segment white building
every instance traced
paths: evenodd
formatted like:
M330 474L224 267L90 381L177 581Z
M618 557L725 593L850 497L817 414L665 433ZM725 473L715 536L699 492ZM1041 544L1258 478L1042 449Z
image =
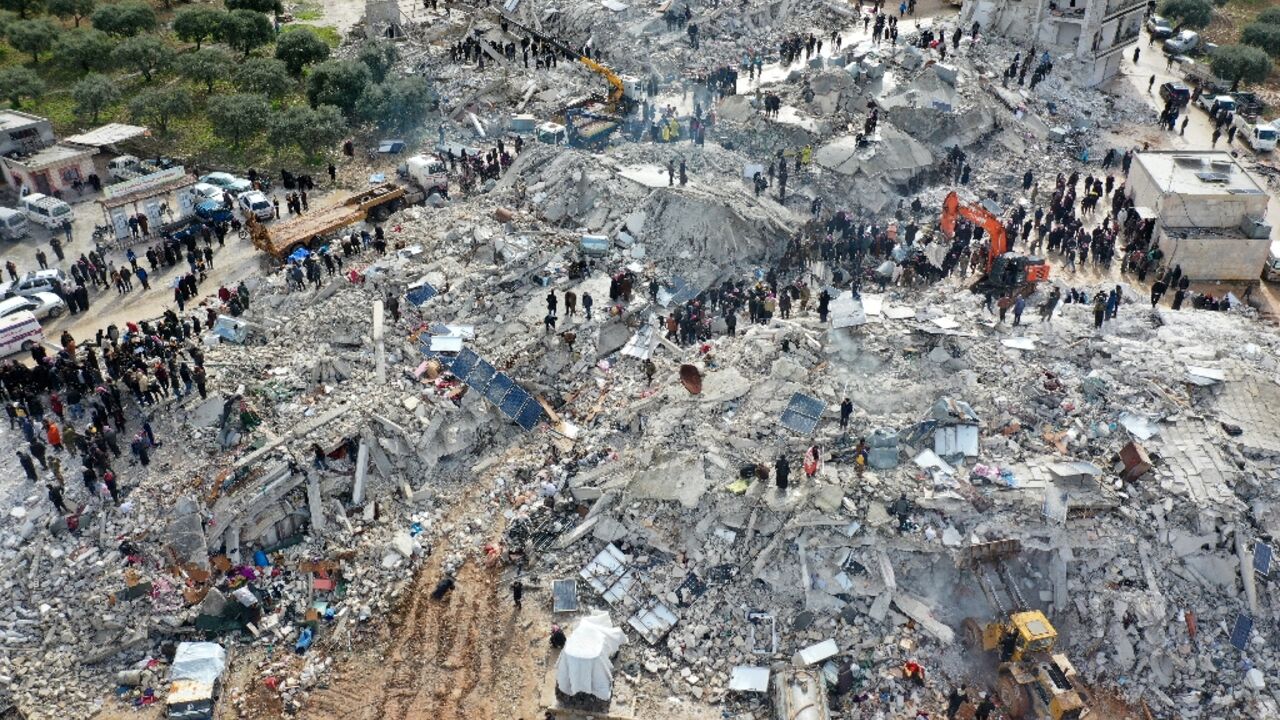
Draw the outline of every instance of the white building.
M1266 219L1269 198L1262 185L1227 152L1152 151L1135 154L1126 186L1136 208L1147 208L1158 218L1154 239L1162 250L1169 265L1181 265L1184 273L1193 279L1218 280L1253 280L1258 278L1268 257L1271 229Z
M961 11L961 26L967 29L975 21L979 22L983 33L1001 36L1021 43L1024 53L1034 46L1038 54L1047 50L1055 61L1054 73L1074 77L1084 85L1097 86L1117 75L1124 59L1124 49L1139 36L1148 0L968 0Z

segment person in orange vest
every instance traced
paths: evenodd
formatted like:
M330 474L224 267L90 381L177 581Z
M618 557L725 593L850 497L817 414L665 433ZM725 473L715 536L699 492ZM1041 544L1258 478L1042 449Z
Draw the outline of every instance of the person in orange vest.
M56 450L62 450L62 445L61 433L57 424L49 419L46 423L46 433L49 444Z

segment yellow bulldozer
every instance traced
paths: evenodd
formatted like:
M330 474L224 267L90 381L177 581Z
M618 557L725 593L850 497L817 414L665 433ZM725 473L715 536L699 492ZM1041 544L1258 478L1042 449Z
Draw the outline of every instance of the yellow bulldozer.
M1029 607L1009 572L1006 560L1021 553L1021 543L1016 540L999 540L967 547L961 558L961 564L972 569L978 577L990 603L999 613L998 618L984 623L972 617L964 620L964 634L969 647L998 655L998 671L996 692L1007 715L1014 720L1084 720L1091 717L1084 685L1075 668L1064 654L1054 652L1058 634L1043 612Z

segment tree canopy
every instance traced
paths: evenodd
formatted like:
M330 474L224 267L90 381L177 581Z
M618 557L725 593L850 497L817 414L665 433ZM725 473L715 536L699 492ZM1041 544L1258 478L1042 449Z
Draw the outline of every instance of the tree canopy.
M111 79L99 73L91 73L86 75L73 86L72 91L76 114L84 117L88 117L92 123L98 123L100 112L120 99L119 90Z
M261 13L243 9L236 9L224 16L221 34L222 41L234 49L242 52L243 57L247 57L255 49L271 42L275 34L270 21Z
M54 61L65 67L85 73L96 71L100 72L110 68L112 60L112 52L116 44L105 32L91 28L74 28L60 33L52 48Z
M1271 70L1271 60L1265 52L1255 47L1239 45L1220 46L1211 58L1211 67L1215 75L1235 83L1245 82L1256 83L1266 80Z
M284 63L289 73L300 77L304 69L308 66L328 59L330 52L329 46L309 28L299 27L281 35L276 42L275 57Z
M155 128L162 134L167 133L170 122L174 119L190 113L193 107L193 103L190 93L183 87L147 88L133 98L128 105L132 117Z
M212 93L214 84L219 80L229 75L234 66L232 58L225 51L215 48L203 48L178 56L175 67L177 71L182 77L205 86L206 93Z
M39 75L29 68L18 66L0 68L0 91L10 102L13 108L19 108L22 98L36 98L43 94L45 86Z
M175 52L171 47L158 37L152 34L145 34L128 38L121 42L112 53L113 60L121 66L141 72L145 81L150 82L157 72L167 69L173 61Z
M240 92L259 94L273 99L284 96L294 83L289 76L284 62L270 58L251 58L237 65L232 74L232 81Z
M157 26L156 14L149 4L135 0L124 0L95 8L91 16L91 20L94 27L109 34L121 37L129 37L145 32L153 32Z
M370 81L370 71L365 64L355 61L329 60L316 65L311 69L307 78L307 98L313 108L322 105L332 105L342 110L347 117L351 116L364 90Z
M1212 21L1212 7L1207 0L1165 0L1160 9L1160 14L1175 23L1175 29L1190 28L1204 28Z
M45 18L20 20L9 25L6 30L6 36L10 45L20 52L30 54L33 61L38 63L40 54L51 49L59 33L58 27L51 21Z
M91 15L95 7L95 0L47 0L47 12L64 20L73 19L75 27L79 27L80 21Z
M175 35L184 42L194 42L199 50L204 41L217 38L221 32L227 13L208 6L193 6L179 10L174 19L172 25Z
M207 106L207 112L215 133L239 147L243 141L261 132L265 126L270 110L269 100L262 95L243 93L211 96Z

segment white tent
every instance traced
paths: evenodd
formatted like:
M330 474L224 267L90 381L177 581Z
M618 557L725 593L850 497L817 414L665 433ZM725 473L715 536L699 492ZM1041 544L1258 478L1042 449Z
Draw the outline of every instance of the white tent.
M558 662L556 679L558 689L567 695L589 693L603 700L610 700L612 693L612 664L610 659L625 641L625 634L613 624L607 612L600 612L581 619L578 626L568 638Z

